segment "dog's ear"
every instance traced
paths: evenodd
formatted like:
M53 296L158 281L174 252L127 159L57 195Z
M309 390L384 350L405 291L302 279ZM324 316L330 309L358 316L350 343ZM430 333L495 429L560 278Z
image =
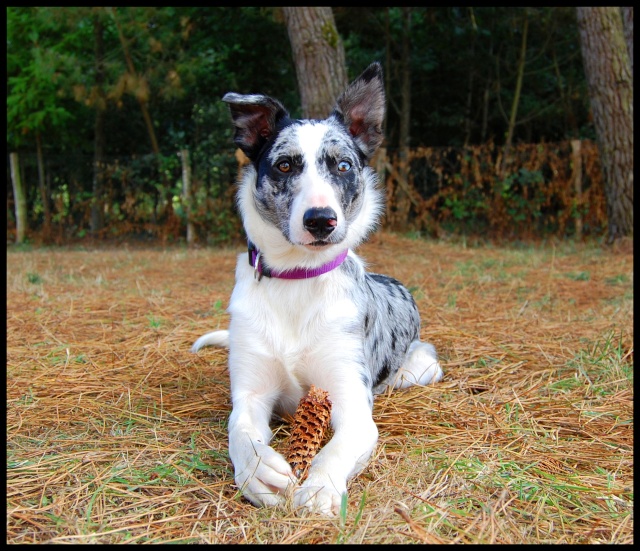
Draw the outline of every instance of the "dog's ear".
M339 97L333 115L342 121L347 128L366 158L370 158L383 140L382 126L385 112L385 97L382 68L378 62L374 62L355 80L351 83L344 93Z
M245 95L234 93L228 93L221 99L229 104L231 115L235 129L234 142L252 161L256 161L258 155L263 145L275 132L278 124L282 119L288 117L288 113L281 103L274 99L263 95Z

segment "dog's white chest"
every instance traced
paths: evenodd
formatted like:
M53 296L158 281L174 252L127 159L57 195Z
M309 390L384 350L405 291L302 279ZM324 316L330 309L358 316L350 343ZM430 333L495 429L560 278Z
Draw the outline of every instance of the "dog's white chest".
M346 342L354 339L347 329L355 323L358 314L357 307L345 291L344 277L337 272L310 279L290 281L272 279L257 281L250 266L245 265L241 256L236 274L237 279L228 310L232 317L231 330L231 342L250 346L279 362L290 375L304 371L308 365L317 364L319 356L337 348L352 348Z

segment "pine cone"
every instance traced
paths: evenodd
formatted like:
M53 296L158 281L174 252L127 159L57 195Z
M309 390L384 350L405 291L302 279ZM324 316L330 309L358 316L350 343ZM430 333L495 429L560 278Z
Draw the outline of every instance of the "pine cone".
M301 481L306 475L312 459L320 449L329 426L331 411L331 401L328 397L328 392L311 385L308 394L301 399L294 415L286 458L291 465L295 476Z

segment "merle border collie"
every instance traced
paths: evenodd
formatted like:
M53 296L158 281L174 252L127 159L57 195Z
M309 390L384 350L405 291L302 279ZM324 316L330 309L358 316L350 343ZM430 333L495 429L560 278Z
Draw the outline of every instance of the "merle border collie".
M306 507L330 516L338 514L348 480L363 469L377 444L378 430L372 418L374 395L390 389L438 382L443 374L433 345L420 341L420 315L410 292L392 277L366 272L364 263L353 251L377 225L383 209L383 193L368 163L383 139L381 128L386 106L381 64L373 62L339 97L332 113L324 120L293 120L280 102L265 95L228 93L222 98L229 106L235 132L234 141L250 160L239 183L237 202L248 240L248 252L239 255L229 309L230 329L208 333L194 342L193 352L207 345L228 347L232 410L229 421L229 454L235 470L235 481L244 496L256 506L271 506L283 503L292 495L294 507ZM286 459L269 445L272 438L270 423L273 413L291 414L312 383L330 393L333 436L314 458L306 480L300 485Z

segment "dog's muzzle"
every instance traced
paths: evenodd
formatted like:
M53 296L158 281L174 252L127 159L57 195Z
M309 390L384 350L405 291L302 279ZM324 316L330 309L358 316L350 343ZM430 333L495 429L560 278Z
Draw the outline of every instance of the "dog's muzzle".
M315 207L307 210L303 216L303 225L306 231L307 231L317 239L321 240L326 238L333 232L337 225L337 215L334 210L328 207L319 208Z

